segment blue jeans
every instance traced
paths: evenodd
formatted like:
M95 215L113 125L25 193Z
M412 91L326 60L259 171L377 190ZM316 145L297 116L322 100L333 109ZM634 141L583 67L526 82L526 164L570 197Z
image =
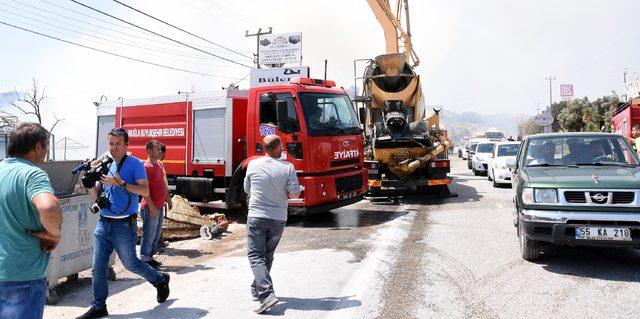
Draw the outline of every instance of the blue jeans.
M109 259L113 251L115 250L124 267L128 270L142 277L152 284L155 285L164 281L164 277L150 266L137 258L135 248L137 233L137 227L135 221L107 221L101 217L96 226L94 233L95 238L93 260L92 281L94 296L91 306L94 308L101 308L106 305L106 299L108 295L107 275Z
M274 259L274 252L282 236L286 221L261 218L249 217L247 220L247 228L248 238L247 245L248 257L252 271L254 275L254 280L251 286L251 292L253 296L258 298L262 303L270 294L274 293L273 283L270 274L271 267Z
M14 318L37 319L42 318L44 309L47 285L45 278L28 281L8 281L0 282L0 318Z
M163 208L158 208L159 216L151 216L149 208L146 208L140 205L139 212L143 222L143 226L140 247L140 259L143 261L148 261L152 259L154 254L157 250L157 247L162 235L163 215Z

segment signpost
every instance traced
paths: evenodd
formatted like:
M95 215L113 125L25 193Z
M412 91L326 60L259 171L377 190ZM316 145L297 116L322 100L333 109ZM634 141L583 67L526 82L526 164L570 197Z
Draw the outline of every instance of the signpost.
M250 71L250 87L255 87L275 84L280 83L288 83L291 79L299 77L309 77L309 67L292 67L288 68L280 68L258 69L254 69Z
M543 127L544 133L551 133L552 131L552 125L554 121L554 119L550 111L544 111L544 112L535 116L534 115L533 122L536 124Z
M264 65L272 65L292 63L301 63L302 59L301 52L302 47L301 43L302 35L301 33L284 33L280 34L269 34L261 36L258 47L259 51L259 64Z

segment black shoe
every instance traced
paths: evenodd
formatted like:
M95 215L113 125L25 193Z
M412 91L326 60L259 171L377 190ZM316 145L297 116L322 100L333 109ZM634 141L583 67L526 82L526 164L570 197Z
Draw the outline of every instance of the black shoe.
M161 273L164 279L164 281L158 284L154 285L157 289L157 302L159 303L163 303L168 297L170 292L169 285L170 279L170 275L166 273Z
M162 263L154 259L150 259L150 260L144 262L146 263L151 266L151 267L155 269L159 268L162 264Z
M88 311L81 316L76 318L77 319L85 319L102 318L108 316L108 313L106 305L104 307L100 308L96 308L90 307Z

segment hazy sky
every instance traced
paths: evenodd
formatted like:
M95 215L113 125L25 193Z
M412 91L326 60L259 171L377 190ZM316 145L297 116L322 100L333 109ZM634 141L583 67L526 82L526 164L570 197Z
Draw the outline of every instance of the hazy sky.
M640 71L640 47L637 43L640 26L635 19L640 9L640 1L537 0L533 1L410 0L414 46L422 62L418 69L428 105L439 105L462 112L535 114L537 102L546 107L549 99L547 75L558 77L553 83L554 101L559 96L559 84L573 83L577 97L597 98L614 90L622 94L622 70ZM84 151L69 152L70 157L90 156L95 144L95 107L91 104L104 95L110 100L166 95L189 90L212 91L248 74L249 69L226 62L211 60L210 56L157 38L69 1L55 0L0 0L0 21L9 23L123 55L228 78L208 77L167 70L91 51L0 25L0 92L27 89L33 76L47 89L45 124L52 120L51 112L66 120L56 129L58 137L68 136L90 147ZM258 27L273 27L274 32L303 32L303 64L311 67L312 77L323 77L324 58L328 60L328 77L346 88L353 85L353 59L368 58L385 53L383 33L365 0L252 1L168 0L122 1L217 43L248 55L255 49L255 38L245 38L245 30L256 31ZM231 53L162 25L111 1L77 0L116 16L244 64L251 64L247 58ZM249 81L242 81L239 86L246 88ZM166 55L167 49L180 55Z

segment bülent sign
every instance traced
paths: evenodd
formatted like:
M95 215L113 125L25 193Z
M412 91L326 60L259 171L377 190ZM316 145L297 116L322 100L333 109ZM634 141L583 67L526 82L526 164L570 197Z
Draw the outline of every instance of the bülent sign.
M259 64L266 65L274 64L299 63L301 62L301 33L285 33L281 34L270 34L261 36L259 43Z
M304 77L309 77L309 67L293 67L289 68L281 68L259 69L254 69L250 71L250 87L254 87L277 84L282 83L289 83L293 78Z
M534 116L533 121L536 124L540 126L546 126L550 125L554 122L554 118L553 117L550 113L545 112Z

